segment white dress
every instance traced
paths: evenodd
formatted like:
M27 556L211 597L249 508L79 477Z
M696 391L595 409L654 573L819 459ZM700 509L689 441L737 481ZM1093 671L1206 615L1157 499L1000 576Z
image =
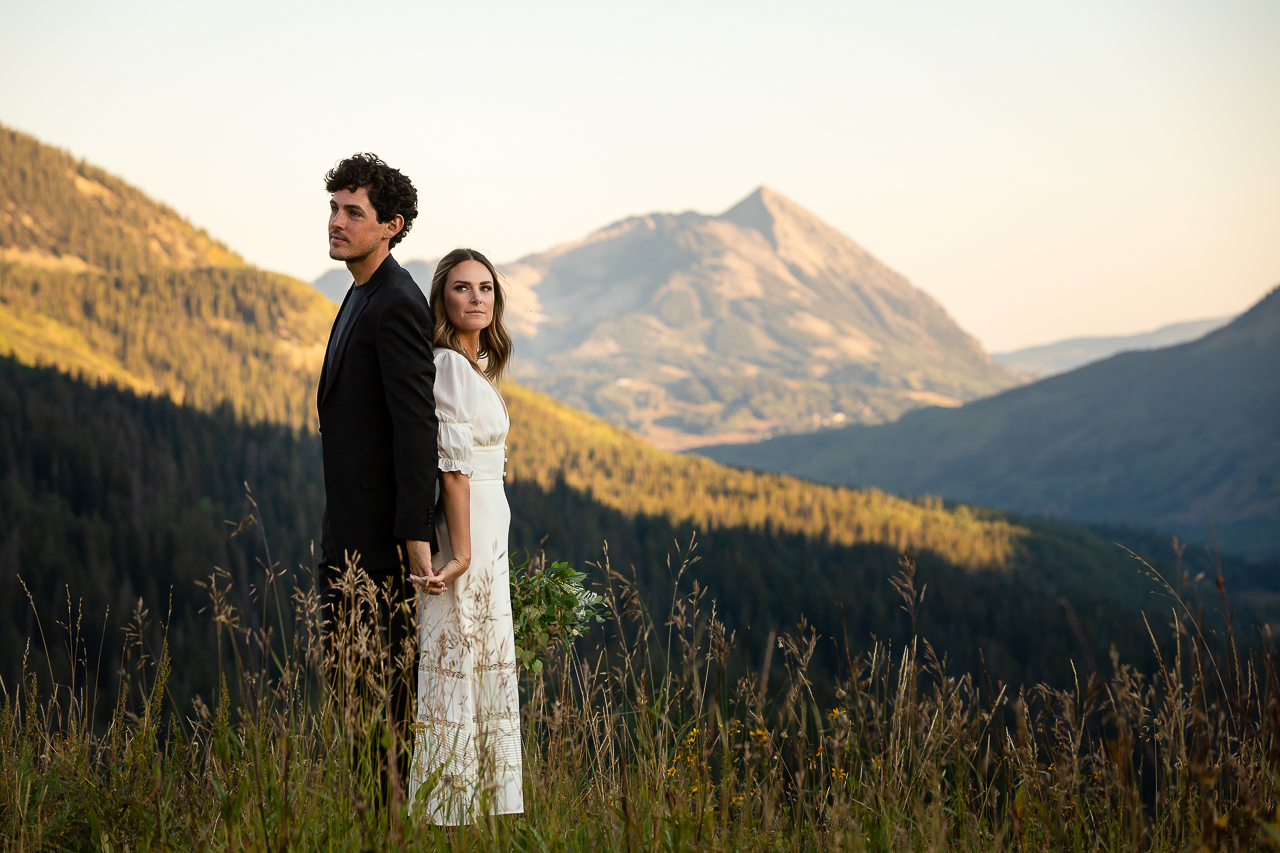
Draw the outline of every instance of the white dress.
M470 478L470 531L472 558L469 569L437 597L419 593L420 641L414 756L410 782L410 802L435 824L452 825L469 823L486 814L523 813L522 758L516 661L509 584L508 544L510 513L503 486L508 415L498 391L460 353L440 347L435 354L435 397L439 428L439 463L441 472L459 471ZM437 510L437 535L440 549L432 564L441 569L452 557L444 515Z

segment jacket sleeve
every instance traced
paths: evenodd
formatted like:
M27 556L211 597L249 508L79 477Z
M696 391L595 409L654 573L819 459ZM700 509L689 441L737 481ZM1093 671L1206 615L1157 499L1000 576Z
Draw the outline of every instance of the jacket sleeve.
M392 422L394 463L396 480L396 511L392 535L399 539L431 541L435 540L433 512L435 500L437 430L434 394L435 368L430 337L431 321L425 298L414 299L415 293L394 300L382 311L377 332L377 350L385 396Z

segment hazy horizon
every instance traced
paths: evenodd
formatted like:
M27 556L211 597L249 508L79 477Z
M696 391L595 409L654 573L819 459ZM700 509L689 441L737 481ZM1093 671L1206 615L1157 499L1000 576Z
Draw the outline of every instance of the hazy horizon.
M569 241L629 215L690 210L718 214L764 183L807 208L934 297L991 352L1076 337L1126 334L1245 310L1280 279L1280 50L1280 6L1264 3L922 4L882 7L810 4L488 5L391 8L365 41L334 39L351 26L346 6L224 3L216 12L151 2L101 5L53 2L0 9L8 49L0 57L0 121L115 173L172 207L258 265L311 281L334 264L325 256L323 171L354 150L373 150L414 177L423 197L422 213L399 256L423 259L469 243L506 262Z

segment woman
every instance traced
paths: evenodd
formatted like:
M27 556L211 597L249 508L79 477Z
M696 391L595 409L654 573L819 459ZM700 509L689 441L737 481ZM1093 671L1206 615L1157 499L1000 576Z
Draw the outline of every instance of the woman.
M429 296L434 319L435 386L442 510L436 513L440 552L432 558L433 576L410 576L419 589L420 652L415 750L409 798L434 823L448 825L470 823L482 814L523 813L522 760L514 635L509 590L508 538L510 514L503 486L506 435L510 426L505 404L495 385L512 354L512 342L502 321L505 301L498 273L486 257L471 249L456 249L439 261Z

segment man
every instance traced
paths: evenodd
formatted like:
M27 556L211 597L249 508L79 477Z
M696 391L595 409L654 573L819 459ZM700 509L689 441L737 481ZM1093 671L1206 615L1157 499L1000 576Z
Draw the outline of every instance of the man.
M328 233L331 259L344 261L354 279L332 328L319 384L317 403L322 440L326 504L322 536L321 590L331 628L340 611L339 579L344 569L358 564L380 588L391 590L392 607L379 607L379 634L402 666L413 662L401 656L410 626L409 607L415 599L408 575L432 576L431 553L436 550L433 513L437 475L437 424L433 391L432 317L422 291L389 252L407 234L417 213L417 192L407 177L371 154L356 154L340 163L326 175L326 190L331 194ZM389 708L398 735L394 767L404 776L409 745L413 671L406 666L394 675Z

